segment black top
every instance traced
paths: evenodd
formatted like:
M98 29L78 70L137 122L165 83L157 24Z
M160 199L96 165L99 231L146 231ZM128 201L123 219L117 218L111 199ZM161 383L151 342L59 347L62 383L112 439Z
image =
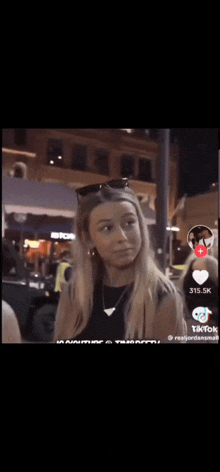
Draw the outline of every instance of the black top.
M102 287L102 283L98 283L94 291L94 303L92 313L89 322L83 331L78 335L71 339L78 340L109 340L113 341L118 340L123 340L125 332L124 317L123 310L128 299L131 291L133 288L133 283L129 286L114 287L104 286L104 299L105 309L116 307L115 306L123 292L125 292L118 304L115 311L109 316L105 313L103 308ZM166 285L158 287L158 304L167 292Z
M123 292L125 292L117 306L115 311L109 316L103 311L102 286L99 282L94 292L94 303L91 317L86 327L79 335L74 338L74 340L120 340L124 338L124 325L123 308L129 296L132 285L125 291L126 285L121 287L114 287L104 286L104 303L106 309L114 307L118 301Z

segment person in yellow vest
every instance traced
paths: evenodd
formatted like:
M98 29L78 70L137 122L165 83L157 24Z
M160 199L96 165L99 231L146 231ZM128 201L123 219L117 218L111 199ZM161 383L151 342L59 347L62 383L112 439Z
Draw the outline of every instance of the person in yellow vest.
M58 296L62 290L65 280L65 275L64 275L66 268L71 266L70 262L71 260L71 255L70 251L66 250L64 250L61 254L61 260L57 268L56 275L55 288L55 292L58 292Z

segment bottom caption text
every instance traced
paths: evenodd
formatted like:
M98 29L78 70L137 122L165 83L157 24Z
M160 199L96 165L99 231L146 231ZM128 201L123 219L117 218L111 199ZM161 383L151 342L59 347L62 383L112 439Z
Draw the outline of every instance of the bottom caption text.
M56 343L59 344L156 344L160 343L160 340L117 340L113 341L109 340L80 340L82 341L76 340L57 340Z

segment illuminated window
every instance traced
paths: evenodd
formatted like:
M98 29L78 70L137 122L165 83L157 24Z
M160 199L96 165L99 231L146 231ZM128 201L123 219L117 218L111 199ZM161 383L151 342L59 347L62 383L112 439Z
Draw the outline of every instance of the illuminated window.
M63 165L63 144L62 140L53 139L49 139L48 141L47 150L47 164L53 166L57 166L62 167Z

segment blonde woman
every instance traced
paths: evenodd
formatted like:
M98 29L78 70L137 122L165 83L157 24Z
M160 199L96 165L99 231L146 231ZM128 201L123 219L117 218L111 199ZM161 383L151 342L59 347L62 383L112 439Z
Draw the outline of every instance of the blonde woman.
M186 334L186 324L183 317L182 297L169 280L157 267L155 261L149 238L146 222L141 210L137 197L129 187L129 179L122 179L76 189L79 203L76 220L76 269L70 281L61 294L56 316L54 341L61 340L109 340L113 341L126 339L135 340L152 339L167 342L168 336L182 335Z

